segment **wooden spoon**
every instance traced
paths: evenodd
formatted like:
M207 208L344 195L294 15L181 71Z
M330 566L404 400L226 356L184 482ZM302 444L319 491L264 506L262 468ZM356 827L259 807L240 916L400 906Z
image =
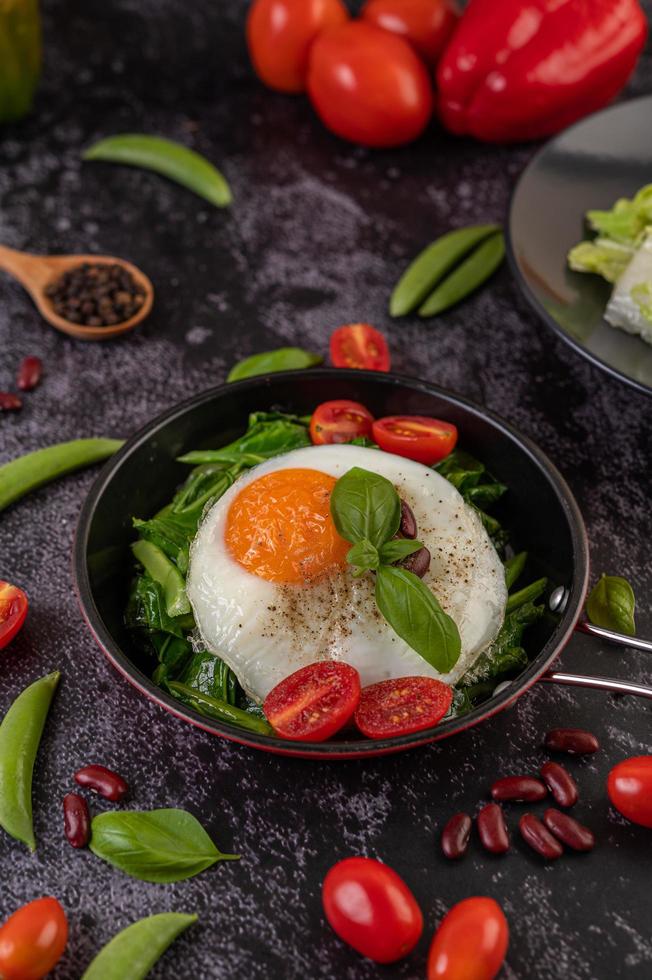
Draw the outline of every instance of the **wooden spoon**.
M154 293L153 285L144 273L128 261L110 256L83 255L41 256L19 251L0 245L0 267L18 280L29 293L42 316L55 328L77 339L94 341L111 339L136 327L151 311ZM144 302L136 314L121 323L108 326L87 326L74 323L58 315L45 292L46 288L68 271L83 264L117 264L129 273L144 292Z

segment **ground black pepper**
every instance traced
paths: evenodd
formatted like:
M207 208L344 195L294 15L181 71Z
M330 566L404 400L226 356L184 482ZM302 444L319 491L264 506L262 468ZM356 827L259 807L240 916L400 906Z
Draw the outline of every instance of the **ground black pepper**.
M87 326L113 326L124 322L136 314L145 301L145 292L128 270L116 263L83 263L68 271L46 288L45 292L57 314L70 322Z

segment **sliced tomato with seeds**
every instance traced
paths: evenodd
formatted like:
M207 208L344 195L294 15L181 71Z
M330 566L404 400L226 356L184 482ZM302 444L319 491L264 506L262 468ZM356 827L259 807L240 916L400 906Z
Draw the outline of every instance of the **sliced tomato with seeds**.
M441 461L454 449L458 438L458 430L454 424L434 418L419 416L390 416L374 421L372 428L373 439L382 450L417 461L429 466Z
M366 407L360 403L347 400L333 400L320 404L312 415L310 423L310 436L313 444L340 444L349 442L356 438L365 437L371 437L373 417Z
M448 711L452 702L452 688L437 679L421 676L409 676L382 681L364 688L360 696L360 702L354 716L356 726L368 738L377 739L408 734L436 725Z
M28 607L28 600L26 595L20 588L0 579L0 649L6 647L20 630L26 618Z
M360 679L356 669L342 662L323 661L307 665L285 678L269 693L263 704L263 711L276 733L285 738L297 741L322 741L333 735L351 719L360 699Z
M362 323L357 323L342 326L334 331L330 339L330 353L332 364L336 367L373 370L387 373L390 369L390 356L386 340L382 334L370 324Z

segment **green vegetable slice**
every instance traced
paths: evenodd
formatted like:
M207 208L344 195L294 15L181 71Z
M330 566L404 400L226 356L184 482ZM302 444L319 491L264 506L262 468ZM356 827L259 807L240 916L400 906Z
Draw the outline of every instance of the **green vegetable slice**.
M505 251L504 238L501 232L488 238L429 295L418 311L420 317L428 317L438 315L467 297L488 279L503 261Z
M177 142L167 139L144 134L119 134L99 141L84 152L83 160L110 162L152 170L184 186L217 207L224 208L232 202L232 195L228 184L222 173L203 156Z
M232 382L255 376L278 372L286 370L306 369L323 362L323 356L295 347L287 347L252 355L236 364L229 373L226 380Z
M221 853L197 819L185 810L171 808L148 811L114 811L100 814L92 819L90 848L94 854L132 877L155 883L167 883L179 881L196 875L221 860L237 860L240 856Z
M586 604L586 610L589 620L595 625L630 636L634 636L636 631L634 615L635 611L635 596L632 588L627 580L619 576L610 576L603 574L598 582L591 591Z
M97 955L86 969L81 980L142 980L147 976L154 965L177 937L198 919L197 914L167 913L159 913L142 919L130 925L114 936Z

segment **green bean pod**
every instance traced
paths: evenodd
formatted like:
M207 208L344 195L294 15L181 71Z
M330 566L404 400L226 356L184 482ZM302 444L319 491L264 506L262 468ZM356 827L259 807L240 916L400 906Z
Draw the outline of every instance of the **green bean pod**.
M133 554L153 579L163 588L168 616L174 617L190 613L191 609L186 593L184 579L178 569L160 548L148 541L141 539L132 545Z
M462 263L432 292L418 310L419 317L430 317L442 312L464 299L487 280L502 262L505 253L504 238L501 232L488 238Z
M524 551L515 555L504 563L505 573L505 583L509 591L521 575L527 561L528 553Z
M528 602L535 601L542 594L546 587L547 583L547 578L541 578L520 590L510 595L508 598L506 606L506 614L518 608Z
M110 162L148 169L182 185L219 208L227 207L232 202L232 194L224 175L203 156L175 141L143 134L120 134L101 140L83 153L83 160Z
M106 459L115 453L123 444L122 440L102 439L81 439L57 444L29 453L0 466L0 511L32 491L60 477Z
M198 920L198 916L193 914L171 913L161 913L146 917L130 925L117 934L106 944L89 965L80 980L142 980L147 976L154 965L175 939L192 924Z
M32 813L32 781L34 764L48 711L61 674L56 671L36 681L24 690L11 705L0 726L0 826L14 838L26 844L32 852L36 849Z
M229 722L240 727L256 733L269 735L273 734L273 729L265 719L257 717L224 701L202 693L179 682L171 681L166 684L172 693L182 701L199 712L217 720Z
M399 280L392 293L390 301L390 315L396 317L408 314L422 303L445 274L474 247L484 239L500 230L500 225L488 224L457 229L442 236L423 250L408 267Z

